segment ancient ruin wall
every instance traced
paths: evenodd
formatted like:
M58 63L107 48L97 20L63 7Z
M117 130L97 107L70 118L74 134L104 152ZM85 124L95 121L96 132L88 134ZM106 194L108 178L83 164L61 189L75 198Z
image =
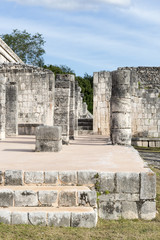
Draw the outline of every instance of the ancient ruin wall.
M94 133L110 136L110 102L112 85L112 81L110 72L106 72L104 71L102 72L98 72L94 73L94 95L93 99L94 103L93 110L93 129Z
M9 117L9 109L17 109L11 106L11 98L15 100L17 96L13 96L17 92L18 96L17 112L18 118L16 124L23 125L28 124L32 125L33 124L41 125L40 124L50 125L53 126L54 102L54 74L48 70L44 70L40 68L29 66L22 64L2 64L0 67L0 73L5 83L6 97L6 109L7 109L6 113L7 115L7 111ZM12 119L7 117L6 115L7 121L6 132L12 132L11 127L9 127L14 125ZM13 91L8 91L6 87L13 84L12 88ZM14 84L17 84L17 91L13 90ZM14 117L16 122L16 114L14 111Z
M126 68L124 69L129 69L131 72L131 82L132 102L132 137L155 138L160 137L160 68L158 67L140 67L136 68Z
M4 74L2 73L0 73L0 140L4 139L5 137L5 111L6 113L5 104L5 100L6 96L5 89L5 81Z

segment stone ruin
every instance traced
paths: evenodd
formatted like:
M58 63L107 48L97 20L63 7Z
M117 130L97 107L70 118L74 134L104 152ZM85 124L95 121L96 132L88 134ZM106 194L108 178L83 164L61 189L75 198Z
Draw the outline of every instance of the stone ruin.
M0 122L0 139L4 139L5 136L28 135L34 135L36 127L41 125L54 126L58 126L62 127L62 137L63 143L69 144L69 139L73 139L78 133L78 118L92 118L92 115L88 112L86 103L83 103L83 100L80 88L75 81L75 76L70 74L58 74L55 76L51 71L40 68L18 63L5 63L0 65L0 111L1 115Z
M128 67L124 68L120 68L116 71L110 72L103 71L94 73L94 108L93 112L94 120L94 124L93 129L94 133L111 136L113 144L131 145L131 141L133 145L149 147L160 147L160 67L145 67L131 68Z

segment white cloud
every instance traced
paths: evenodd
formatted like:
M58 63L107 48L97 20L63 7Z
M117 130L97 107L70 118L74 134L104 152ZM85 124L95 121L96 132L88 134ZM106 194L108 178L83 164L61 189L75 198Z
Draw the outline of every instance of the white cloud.
M108 4L111 4L123 7L128 6L130 5L131 1L132 0L86 0L57 0L24 0L8 0L6 1L15 2L19 4L27 5L40 6L58 9L67 10L94 10L99 8Z

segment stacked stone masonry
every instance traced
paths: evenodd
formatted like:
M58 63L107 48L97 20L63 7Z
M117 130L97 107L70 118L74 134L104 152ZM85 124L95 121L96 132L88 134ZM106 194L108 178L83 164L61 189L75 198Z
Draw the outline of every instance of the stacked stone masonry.
M4 172L0 172L0 222L11 224L19 224L21 223L37 225L72 226L75 227L92 227L96 226L97 220L97 216L104 219L112 219L114 220L122 218L129 219L137 219L139 218L147 220L155 218L156 214L156 205L155 201L156 193L156 176L150 169L146 169L146 172L137 173L113 172L79 171L70 171L62 172L50 171L24 172L21 170L7 170Z
M160 67L145 67L131 68L125 67L127 68L120 68L116 71L112 72L104 72L94 73L94 132L113 137L113 142L120 144L124 141L124 144L128 145L132 138L148 138L152 139L151 142L155 138L160 138L160 71ZM117 124L117 130L122 124L123 133L119 140L118 136L118 130L116 136L118 140L114 141L115 120ZM109 110L111 105L111 111ZM105 104L108 103L108 106Z

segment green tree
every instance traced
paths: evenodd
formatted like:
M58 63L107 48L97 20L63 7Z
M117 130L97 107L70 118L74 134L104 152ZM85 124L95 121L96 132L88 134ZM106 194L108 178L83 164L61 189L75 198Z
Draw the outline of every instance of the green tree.
M41 34L37 33L33 35L32 35L25 30L24 31L20 31L16 29L15 28L11 34L3 34L0 36L7 45L11 47L11 48L20 58L23 62L37 66L42 66L44 65L44 61L42 56L45 52L45 50L43 48L45 42Z

